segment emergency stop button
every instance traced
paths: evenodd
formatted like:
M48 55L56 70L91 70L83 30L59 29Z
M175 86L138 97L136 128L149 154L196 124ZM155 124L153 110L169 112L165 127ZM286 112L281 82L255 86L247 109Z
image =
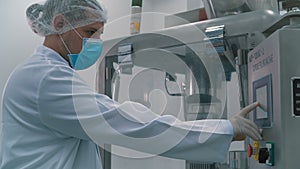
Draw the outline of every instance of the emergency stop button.
M253 148L251 144L248 144L248 153L247 151L248 157L251 157L253 154Z

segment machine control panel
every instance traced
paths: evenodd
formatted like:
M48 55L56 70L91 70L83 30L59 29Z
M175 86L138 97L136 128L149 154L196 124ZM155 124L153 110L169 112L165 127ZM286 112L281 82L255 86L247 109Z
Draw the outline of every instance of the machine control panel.
M261 128L268 128L272 127L273 106L272 95L272 75L270 74L266 76L253 82L253 102L257 102L256 101L260 102L261 106L261 107L254 110L254 122Z
M296 78L297 77L293 77L291 80L292 84L292 106L293 116L295 117L299 117L300 115L300 77Z
M250 159L253 155L254 160L258 161L261 164L265 164L269 166L274 166L274 143L270 142L267 142L262 145L260 145L258 141L254 141L253 147L251 144L248 144L248 156Z

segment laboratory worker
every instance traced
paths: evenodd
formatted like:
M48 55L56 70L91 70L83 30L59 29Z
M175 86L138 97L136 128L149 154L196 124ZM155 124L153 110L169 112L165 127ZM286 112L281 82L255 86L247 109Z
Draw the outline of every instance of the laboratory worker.
M109 144L114 144L150 154L186 160L213 162L222 162L226 156L230 143L235 140L243 140L247 136L260 141L261 137L259 130L255 124L245 118L248 113L259 105L259 103L253 103L242 110L229 120L217 120L181 121L170 115L158 115L139 103L131 102L118 103L106 96L97 93L86 84L79 76L76 71L86 69L95 63L100 57L102 50L102 41L100 37L107 19L107 13L102 4L95 0L47 0L43 3L33 4L27 8L26 13L29 25L36 34L45 37L44 41L26 61L17 67L11 74L6 84L3 96L1 143L0 152L0 169L102 169L98 145Z

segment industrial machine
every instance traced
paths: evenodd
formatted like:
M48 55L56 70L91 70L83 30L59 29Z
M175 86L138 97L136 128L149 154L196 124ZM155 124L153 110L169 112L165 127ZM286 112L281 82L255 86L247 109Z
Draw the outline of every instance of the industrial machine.
M299 168L298 160L297 156L300 149L296 144L300 139L297 131L300 126L299 111L299 86L300 69L298 65L300 60L299 55L299 38L300 28L299 26L300 12L292 12L282 17L273 25L264 32L271 35L248 54L248 67L249 101L259 101L262 105L263 109L259 109L255 110L252 119L259 127L263 129L263 134L264 140L260 142L251 142L249 146L250 168L269 169L294 169Z
M248 140L240 143L237 149L234 144L228 154L228 159L222 163L212 163L193 161L175 160L143 153L112 145L103 145L103 163L105 169L131 168L184 169L297 169L297 154L300 150L296 145L300 137L295 134L300 125L300 106L300 70L298 53L300 53L299 43L300 35L300 14L296 9L282 16L273 10L261 10L247 11L251 5L243 6L246 11L235 15L228 15L219 11L212 11L212 5L218 1L209 1L211 12L217 14L209 20L166 28L162 30L109 40L104 42L103 59L98 65L97 80L97 89L100 93L104 93L119 102L130 101L138 102L150 108L154 112L161 115L170 114L181 120L195 120L211 118L218 119L226 119L241 108L257 100L262 104L262 108L257 108L250 117L263 131L264 140L259 142Z

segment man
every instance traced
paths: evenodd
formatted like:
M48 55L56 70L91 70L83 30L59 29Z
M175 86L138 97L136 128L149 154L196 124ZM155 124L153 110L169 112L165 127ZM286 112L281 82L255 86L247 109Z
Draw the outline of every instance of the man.
M102 53L102 42L100 38L106 18L106 13L103 7L95 0L48 0L43 4L33 4L27 10L27 16L31 27L34 32L45 37L44 43L36 49L35 53L26 61L15 69L7 82L3 98L3 107L2 111L3 117L1 137L0 169L23 168L54 168L75 169L83 168L96 169L101 168L100 155L97 148L101 143L114 144L153 154L182 159L200 161L223 161L232 140L242 140L247 135L256 140L262 139L255 124L243 117L260 104L255 103L242 110L241 113L229 120L206 120L190 122L182 122L172 116L158 116L139 103L127 102L120 104L115 102L106 96L97 93L88 87L78 75L75 70L83 70L94 64Z

